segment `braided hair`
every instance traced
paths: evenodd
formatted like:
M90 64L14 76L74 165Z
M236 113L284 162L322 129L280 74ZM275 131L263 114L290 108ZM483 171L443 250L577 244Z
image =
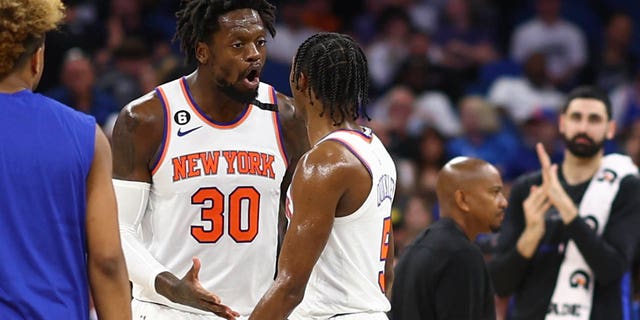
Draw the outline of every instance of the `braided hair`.
M321 114L322 116L327 110L335 125L339 125L348 120L357 120L362 115L370 120L366 112L366 106L368 95L368 73L366 57L359 45L349 36L336 33L318 33L302 43L296 54L293 67L293 80L298 90L300 74L304 72L309 82L308 90L310 97L312 89L319 101L323 104L324 108Z
M209 43L212 34L218 31L220 27L218 20L220 16L232 11L240 9L252 9L257 11L261 18L265 27L273 37L276 33L274 24L275 20L275 6L264 0L183 0L181 4L181 9L176 13L177 21L176 33L173 40L180 40L181 50L185 53L187 65L195 61L195 51L197 42L202 42Z

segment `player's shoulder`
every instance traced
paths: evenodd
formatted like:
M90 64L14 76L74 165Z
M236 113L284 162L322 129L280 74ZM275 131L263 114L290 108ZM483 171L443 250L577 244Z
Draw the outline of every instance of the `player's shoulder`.
M121 111L116 122L116 126L127 125L127 126L145 124L154 124L159 122L161 125L164 121L164 112L162 102L160 98L154 90L128 103Z
M338 141L332 140L325 140L311 148L302 158L299 165L306 171L323 178L328 178L342 180L347 179L351 174L362 171L362 164L358 157L353 152Z
M66 123L67 126L74 127L76 123L80 123L94 127L96 122L93 116L77 110L70 106L43 94L35 93L33 95L37 102L40 111L45 111L50 115L59 119L61 123Z
M281 119L286 120L293 119L295 116L296 110L293 98L275 90L276 99L277 99L278 110Z
M160 99L154 90L130 102L121 110L115 123L112 136L114 150L122 148L128 149L131 144L137 145L138 150L146 145L149 153L155 152L162 140L165 122L164 108Z

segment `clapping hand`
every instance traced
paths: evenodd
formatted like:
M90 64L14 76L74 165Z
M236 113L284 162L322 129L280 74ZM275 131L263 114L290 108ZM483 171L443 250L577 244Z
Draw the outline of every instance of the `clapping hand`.
M549 157L541 143L537 143L536 149L541 166L543 182L541 187L545 192L550 202L559 212L564 224L569 224L578 215L578 211L575 205L562 186L559 181L557 172L558 168L557 164L552 164Z

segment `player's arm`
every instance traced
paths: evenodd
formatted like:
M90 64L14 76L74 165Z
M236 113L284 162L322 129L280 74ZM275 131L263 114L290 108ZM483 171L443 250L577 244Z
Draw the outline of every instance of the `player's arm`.
M173 302L212 312L226 319L231 319L238 314L226 306L220 304L220 298L202 287L197 278L201 262L197 259L193 260L192 268L182 278L178 278L152 256L139 239L137 232L146 210L151 182L151 169L161 150L164 127L164 111L159 99L154 93L150 93L132 102L121 111L114 127L113 136L114 160L113 181L118 201L118 206L122 244L128 267L130 280L138 285L157 292Z
M309 150L309 143L303 117L297 112L292 98L278 92L276 95L278 103L278 116L282 127L284 144L289 164L281 185L281 194L279 216L279 243L282 243L283 238L286 231L286 225L287 221L284 212L286 196L286 192L291 182L292 177L298 161L303 154Z
M87 206L86 221L88 274L91 290L99 319L131 319L130 292L125 261L121 247L118 226L116 201L111 181L111 153L108 140L100 129L96 126L95 148L94 157L89 174L87 184Z
M344 181L348 179L348 174L350 167L337 164L326 159L332 159L331 153L339 152L334 144L325 143L315 148L302 158L298 164L293 178L291 194L293 207L293 216L285 238L278 266L278 275L274 283L261 299L250 318L262 320L275 319L286 319L295 307L302 301L307 283L312 270L326 244L332 228L338 203L343 196L346 189Z
M120 113L114 127L112 138L113 144L113 182L118 203L119 222L123 248L131 281L147 289L155 290L155 280L157 275L168 270L147 251L138 236L138 230L147 206L151 180L150 169L151 160L157 153L162 141L164 115L161 104L154 94L150 93L124 107Z

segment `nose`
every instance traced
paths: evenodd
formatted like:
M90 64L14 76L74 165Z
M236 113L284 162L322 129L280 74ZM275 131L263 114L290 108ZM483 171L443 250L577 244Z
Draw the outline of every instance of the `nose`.
M259 61L261 57L260 52L256 44L251 44L245 47L247 48L246 56L245 60L248 62L254 62Z
M500 200L500 204L499 202L500 208L504 209L508 207L508 201L504 195L504 194L501 193Z
M583 118L576 122L576 130L581 133L586 133L588 128L588 120Z

